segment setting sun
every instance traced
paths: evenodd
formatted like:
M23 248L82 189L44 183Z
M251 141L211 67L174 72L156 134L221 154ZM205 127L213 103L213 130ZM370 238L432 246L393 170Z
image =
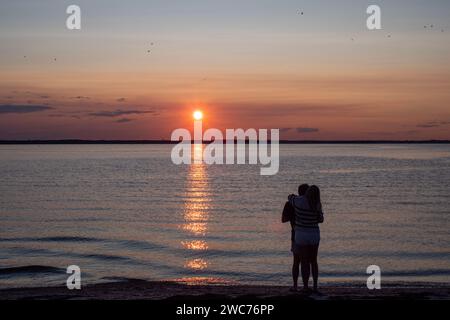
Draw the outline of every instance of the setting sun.
M201 120L203 118L203 114L202 112L197 110L197 112L196 110L193 114L193 118L196 120Z

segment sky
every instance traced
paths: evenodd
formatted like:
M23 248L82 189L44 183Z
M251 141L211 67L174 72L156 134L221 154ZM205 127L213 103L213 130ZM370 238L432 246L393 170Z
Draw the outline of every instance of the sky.
M177 128L192 128L192 111L200 108L204 113L204 128L230 129L235 128L279 128L281 139L310 140L409 140L450 139L450 0L337 1L245 0L168 0L160 1L72 0L0 1L0 140L40 139L170 139L171 132ZM382 30L368 30L366 26L366 9L371 3L381 6ZM66 9L71 3L81 7L81 30L67 30L66 25Z

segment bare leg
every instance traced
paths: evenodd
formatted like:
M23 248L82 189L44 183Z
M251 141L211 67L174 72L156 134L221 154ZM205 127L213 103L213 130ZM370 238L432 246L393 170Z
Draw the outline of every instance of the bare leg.
M293 282L293 288L296 290L298 287L299 267L300 265L300 256L295 254L294 253L293 258L292 272Z
M304 289L308 289L309 288L308 281L309 283L310 271L310 265L308 261L301 261L301 269L303 285Z
M313 245L310 250L311 264L311 268L313 280L314 291L317 291L318 283L318 274L319 272L317 260L318 250L319 245Z
M306 246L301 246L300 249L301 269L302 278L303 284L304 289L308 289L309 285L308 285L310 274L310 265L308 257L308 247Z

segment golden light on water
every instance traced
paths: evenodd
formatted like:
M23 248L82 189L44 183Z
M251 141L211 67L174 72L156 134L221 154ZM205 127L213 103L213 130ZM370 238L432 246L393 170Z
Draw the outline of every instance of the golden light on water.
M222 285L227 284L238 284L231 282L231 281L220 278L208 277L184 277L182 278L174 279L175 282L182 283L188 285L195 285L214 284L218 284Z
M201 258L197 258L195 259L189 260L185 265L187 268L195 270L203 270L207 268L208 267L208 263L205 259Z
M194 144L193 147L193 157L194 163L192 167L197 165L201 165L203 157L203 145L201 144ZM202 178L206 177L205 176L204 168L202 167L203 168L198 168L195 170L191 170L190 174L192 174L192 178L194 182L195 181L199 183L203 183Z
M183 225L183 230L187 231L197 236L202 236L206 235L206 232L207 228L206 223L187 223Z
M183 241L181 242L183 246L187 249L194 250L206 250L208 249L208 245L205 241L201 240L193 240L191 241Z
M199 163L190 165L187 180L183 215L184 223L181 227L186 233L186 238L180 242L182 246L186 251L189 256L191 251L206 252L209 248L208 244L202 237L206 236L208 229L208 225L210 205L210 188L208 182L208 177L205 163ZM185 268L193 270L204 270L208 268L209 263L205 257L199 257L196 253L196 258L188 259L184 265ZM197 154L200 158L203 151L203 144L194 145L194 159ZM201 118L202 115L196 115Z

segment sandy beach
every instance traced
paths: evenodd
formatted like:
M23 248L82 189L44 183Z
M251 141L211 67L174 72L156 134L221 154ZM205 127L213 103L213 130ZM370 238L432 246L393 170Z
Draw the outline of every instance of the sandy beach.
M24 299L39 300L162 300L224 300L233 299L242 300L246 299L253 300L369 300L450 300L450 285L444 284L413 283L407 284L386 284L379 290L370 290L362 286L325 286L321 288L319 294L292 293L287 286L237 285L191 285L174 282L154 282L139 280L128 280L125 281L97 284L83 286L81 290L69 290L65 287L18 288L0 290L0 298L6 300L20 300Z

